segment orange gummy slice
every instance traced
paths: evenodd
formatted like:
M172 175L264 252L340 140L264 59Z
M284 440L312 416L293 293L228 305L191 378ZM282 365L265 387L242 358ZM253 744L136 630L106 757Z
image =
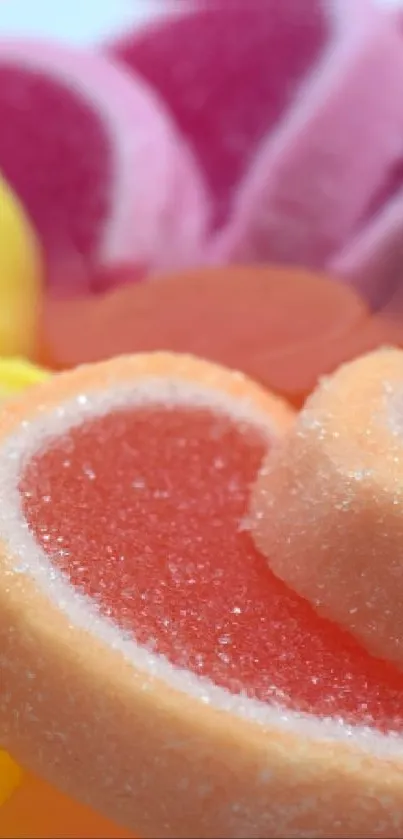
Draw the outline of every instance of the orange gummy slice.
M344 347L349 346L352 353L360 351L359 333L369 319L365 305L352 290L325 277L297 268L247 266L201 269L147 283L126 285L102 296L67 300L49 300L45 306L42 333L43 361L58 369L101 360L120 354L140 351L163 350L191 353L245 372L268 387L295 400L302 398L315 384L319 375L333 370L344 357Z
M53 839L54 836L67 835L81 839L104 836L110 838L130 836L124 830L107 821L90 809L63 795L53 787L21 770L6 752L0 750L0 839L17 839L28 836L32 839ZM45 380L49 374L44 370L35 367L25 360L16 358L0 360L0 397L2 401L21 393L27 388Z
M0 731L7 731L7 744L22 763L116 821L143 835L194 833L201 820L186 786L198 797L203 833L224 829L226 805L221 816L213 802L202 816L207 799L203 789L220 789L207 778L213 768L209 754L199 762L197 740L178 732L185 718L175 706L179 695L159 671L160 658L153 645L168 646L164 667L172 668L169 644L179 653L183 635L182 662L201 676L217 660L226 684L228 667L226 622L233 620L236 637L241 639L245 587L241 576L239 592L226 601L226 562L239 568L253 548L242 522L248 488L269 445L294 421L294 414L284 403L241 375L189 357L156 354L122 359L60 375L25 395L20 402L6 406L0 417L0 450L12 449L7 495L14 513L1 506L0 539L0 640L7 700L1 707ZM81 475L85 480L73 504L77 514L73 527L83 537L77 557L65 542L64 515L53 479L52 459L75 429L84 444L84 461L74 443L69 455L64 453L57 480L71 502L71 481ZM93 459L93 443L99 441L98 422L105 459L115 489L108 484ZM91 545L101 547L98 566L86 564L88 534L81 517L92 523ZM89 512L84 494L98 486L101 505L112 490L101 524L97 502ZM189 632L186 611L189 602L191 622L200 603L200 584L203 590L202 622ZM149 613L137 641L132 616L137 603L142 603L141 614ZM222 599L222 625L209 622L215 616L214 590ZM173 598L167 613L163 592L168 581ZM203 625L206 631L205 649L195 649ZM110 589L110 602L104 602L97 583ZM195 586L194 606L188 601L188 580ZM218 643L218 655L209 660L208 646ZM131 658L134 648L147 657L142 663ZM68 610L83 607L84 622ZM39 487L47 511L37 508ZM257 588L265 564L262 560L254 584ZM38 470L39 483L31 488L31 475ZM184 551L182 569L178 565L178 551ZM41 546L52 543L52 557ZM67 598L57 588L67 584ZM197 778L207 772L205 786ZM246 657L251 641L244 638ZM58 575L66 560L66 575ZM230 787L219 795L234 795ZM125 654L120 647L130 640ZM179 635L175 643L175 621Z
M403 674L390 664L372 658L345 630L317 615L312 607L272 574L252 539L248 514L251 489L265 457L292 429L296 418L283 402L243 376L188 356L159 353L118 359L64 373L29 393L0 414L0 641L7 700L1 704L0 733L7 732L7 744L21 762L140 836L210 836L245 835L400 836L403 831Z
M188 356L159 353L119 359L65 373L25 395L0 415L0 642L8 698L1 706L0 731L7 731L8 745L21 762L139 835L197 836L354 835L400 835L403 831L403 674L390 664L372 658L345 630L319 616L311 606L272 574L252 539L248 514L251 487L272 446L280 447L284 434L291 433L296 418L283 402L243 376Z

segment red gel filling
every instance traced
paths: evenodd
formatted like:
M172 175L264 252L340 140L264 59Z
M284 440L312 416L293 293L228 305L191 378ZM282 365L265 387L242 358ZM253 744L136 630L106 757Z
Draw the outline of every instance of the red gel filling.
M258 431L207 410L153 406L114 412L86 423L53 441L28 463L20 484L25 515L41 547L77 588L94 597L103 613L176 664L207 677L234 692L242 690L263 701L278 700L283 705L323 715L340 715L347 721L373 724L382 729L403 730L403 676L391 666L368 656L342 629L316 616L312 608L271 574L242 523L247 507L249 490L267 445Z

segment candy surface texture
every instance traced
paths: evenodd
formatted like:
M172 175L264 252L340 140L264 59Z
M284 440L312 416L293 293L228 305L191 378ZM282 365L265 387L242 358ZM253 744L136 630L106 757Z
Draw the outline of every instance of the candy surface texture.
M267 557L271 570L311 603L322 614L346 628L373 654L403 666L403 624L401 614L403 591L402 543L403 539L402 453L403 353L399 350L382 350L349 363L322 383L302 411L294 428L273 456L267 459L254 490L252 505L253 530L256 543Z
M106 57L61 44L31 40L2 39L0 43L0 111L2 126L0 138L0 168L20 197L35 227L45 252L48 287L64 295L97 288L98 283L107 284L110 267L130 265L139 279L165 267L180 267L196 257L206 224L207 202L201 176L184 141L180 138L163 104L143 80L127 73Z

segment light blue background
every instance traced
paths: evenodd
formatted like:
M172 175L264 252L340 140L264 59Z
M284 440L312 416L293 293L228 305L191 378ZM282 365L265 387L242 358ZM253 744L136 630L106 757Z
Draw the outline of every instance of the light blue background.
M0 34L35 34L65 38L77 43L90 43L101 39L110 33L118 32L131 22L145 20L155 13L158 7L169 5L170 0L0 0ZM385 5L403 5L403 0L377 0Z
M140 0L0 0L0 34L24 34L60 37L78 43L90 43L101 39L110 33L118 32L131 22L145 20L155 13L162 4L166 5L166 0Z

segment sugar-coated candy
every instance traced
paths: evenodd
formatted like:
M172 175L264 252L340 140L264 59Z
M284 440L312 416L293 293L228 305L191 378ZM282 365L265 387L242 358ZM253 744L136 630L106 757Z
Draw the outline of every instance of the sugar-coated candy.
M341 252L363 233L372 237L372 219L387 197L388 192L399 183L402 161L403 109L399 94L403 65L402 44L394 20L377 4L364 0L329 3L316 0L303 4L307 13L319 15L323 29L320 52L293 100L287 100L282 116L261 143L237 193L233 218L214 246L215 258L245 262L266 261L302 264L311 268L333 269L336 275L345 276L344 262L336 269L333 264ZM296 10L300 4L291 3L294 14L290 16L288 38L298 39L301 25ZM365 269L363 265L360 287L366 292ZM372 280L368 275L368 300L373 297ZM264 7L288 7L273 0ZM275 76L276 85L281 85L283 78Z
M181 689L174 700L173 683L177 670L168 660L181 650L177 643L164 664L143 635L135 615L144 621L144 583L159 586L158 577L149 577L167 555L159 546L168 538L170 562L160 568L163 580L171 574L172 608L182 632L184 624L178 615L188 574L206 574L206 585L224 594L222 574L210 567L210 550L215 542L221 553L228 536L240 562L244 537L238 519L244 507L250 476L255 473L263 451L295 420L292 409L242 375L187 356L156 353L123 358L59 375L28 393L0 418L2 451L12 444L17 483L8 475L8 496L14 511L10 518L1 498L1 538L9 541L2 524L8 522L16 540L14 549L0 556L0 639L7 694L0 699L0 735L24 764L140 835L195 834L199 814L203 836L225 834L230 804L241 790L242 777L233 786L228 773L235 753L231 747L225 760L224 783L218 785L221 761L215 765L214 725L200 756L191 721L193 701ZM98 590L99 572L87 578L88 561L93 564L93 547L81 551L83 578L81 586L75 544L65 545L74 507L77 517L70 535L85 544L89 532L80 516L92 522L92 546L99 544L99 503L89 497L98 489L101 504L109 494L110 458L114 460L115 500L111 495L103 533L107 552L101 552L98 568L107 585ZM143 627L146 634L154 624L155 644L166 644L172 636L163 600L156 600ZM56 482L65 492L65 519L53 470L66 442L69 449ZM224 628L217 625L213 635L223 639L217 664L226 669ZM202 793L198 789L209 783L219 792L220 807ZM182 566L185 577L181 583L177 552L186 545L191 552ZM120 504L130 489L119 514L119 528L113 528L116 499ZM138 534L129 546L129 527L131 516ZM71 508L71 488L77 480L81 486ZM184 770L193 794L183 796ZM127 640L126 662L119 646ZM106 470L97 462L102 452ZM266 819L266 806L257 818ZM143 607L138 611L136 590ZM7 577L7 595L1 583ZM145 546L146 530L152 540Z
M42 292L43 268L42 257L39 244L25 212L18 199L4 179L0 177L0 356L31 354L35 350L41 296Z
M274 454L270 455L263 466L253 493L252 506L253 533L257 544L267 557L271 570L311 603L322 614L346 628L373 654L403 666L403 622L401 608L403 593L402 545L403 541L403 351L387 348L365 356L340 368L333 376L324 380L302 410L294 427Z
M118 354L163 349L179 352L189 352L241 370L291 399L301 399L314 385L319 375L334 369L347 351L359 351L361 333L368 324L367 308L353 290L342 287L323 276L299 269L253 266L201 269L164 277L164 281L137 285L129 283L107 295L62 301L49 299L45 303L41 334L42 355L44 363L57 368L72 367L79 363L99 361Z
M313 607L274 575L252 540L248 500L263 459L292 431L296 415L283 402L241 375L188 356L153 353L122 358L60 374L17 400L0 417L0 547L0 642L7 695L0 695L0 737L22 763L141 836L287 836L401 836L403 829L403 673L387 662L373 658L348 632L317 614Z
M281 0L247 0L223 0L219 2L177 5L174 15L168 11L144 27L138 27L115 42L106 45L105 49L132 71L139 73L161 94L182 132L190 144L206 176L213 198L215 227L221 226L229 217L239 182L247 170L263 137L281 121L284 111L295 96L301 80L311 69L317 60L327 36L327 25L314 0Z
M26 361L18 359L0 359L0 401L11 397L15 394L36 383L45 379L48 374ZM23 778L21 769L4 750L0 750L0 808L6 803L14 792L21 784ZM4 809L0 814L0 837L5 836L4 829ZM31 833L33 825L27 824L27 832ZM6 828L7 833L10 828Z
M399 166L396 165L394 175L382 200L371 216L334 259L330 267L334 275L364 294L373 309L384 312L389 318L402 323L403 305L403 158Z
M162 102L143 80L128 73L111 59L86 50L34 39L22 41L3 38L0 42L0 168L20 197L35 227L45 252L48 285L59 293L65 294L93 289L99 274L105 284L111 266L130 264L140 278L167 267L182 267L197 258L207 223L208 203L202 177L185 142L180 137Z
M96 813L64 795L38 778L23 772L6 752L0 750L0 839L21 836L29 836L33 839L48 839L61 834L80 839L91 839L95 836L117 837L121 839L129 835L122 829L104 819ZM49 376L48 372L22 359L2 359L0 363L0 400L11 398L26 388L45 380Z

